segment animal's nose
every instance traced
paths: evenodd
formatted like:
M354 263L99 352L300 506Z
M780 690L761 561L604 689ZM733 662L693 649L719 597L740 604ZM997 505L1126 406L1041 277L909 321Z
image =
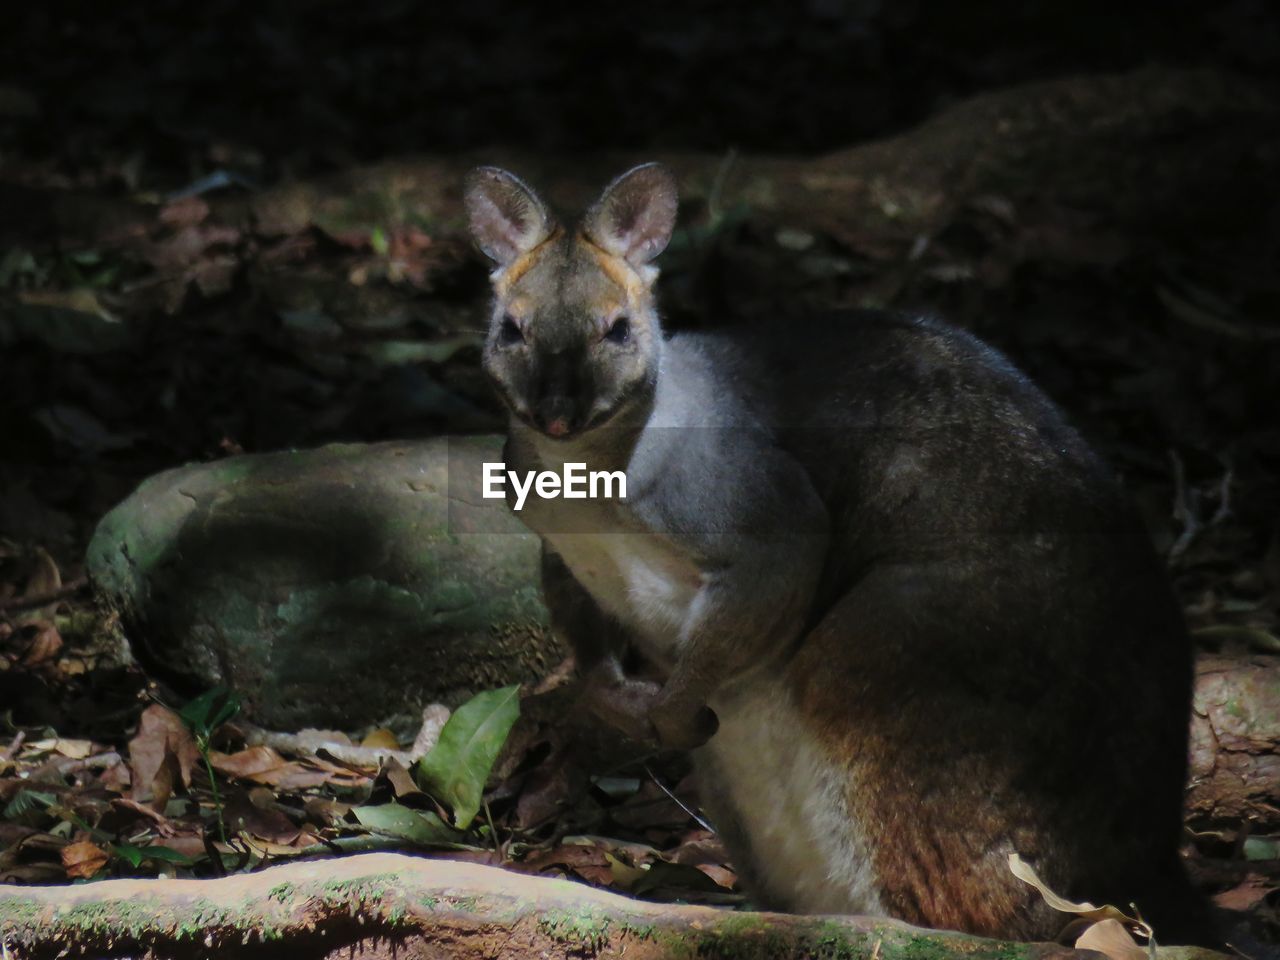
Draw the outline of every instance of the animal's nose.
M576 425L574 405L570 398L560 395L543 398L537 408L537 418L539 425L544 432L553 437L562 437L568 435Z

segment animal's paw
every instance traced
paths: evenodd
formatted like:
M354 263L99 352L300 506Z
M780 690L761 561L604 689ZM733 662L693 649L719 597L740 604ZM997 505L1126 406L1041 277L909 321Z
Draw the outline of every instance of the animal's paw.
M660 696L662 688L660 684L652 681L616 678L609 682L588 683L585 695L588 707L594 715L632 740L644 743L658 743L658 735L649 718L650 712Z

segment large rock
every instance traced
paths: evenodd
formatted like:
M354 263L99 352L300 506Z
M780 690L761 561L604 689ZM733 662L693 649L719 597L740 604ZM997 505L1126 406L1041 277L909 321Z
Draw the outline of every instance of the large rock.
M226 684L241 695L256 722L282 730L317 724L348 729L412 715L427 701L458 702L477 690L537 678L564 655L549 631L537 584L539 545L500 501L480 498L480 463L502 459L499 438L476 437L361 445L334 445L314 450L243 456L173 469L149 479L101 521L88 550L88 570L101 596L119 612L134 652L150 667L198 686Z

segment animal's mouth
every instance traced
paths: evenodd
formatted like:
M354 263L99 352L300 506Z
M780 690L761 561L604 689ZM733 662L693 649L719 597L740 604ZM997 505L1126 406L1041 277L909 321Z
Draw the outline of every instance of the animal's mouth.
M595 431L613 418L618 410L618 406L596 412L580 423L574 424L568 417L554 417L544 422L530 412L519 410L511 404L510 408L515 417L527 427L550 440L563 442L577 439L588 433Z

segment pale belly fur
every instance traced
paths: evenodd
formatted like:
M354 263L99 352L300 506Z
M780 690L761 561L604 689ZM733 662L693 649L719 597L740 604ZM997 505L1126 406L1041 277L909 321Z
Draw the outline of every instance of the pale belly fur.
M714 778L703 790L727 799L750 848L751 867L770 902L800 913L886 915L878 893L880 888L863 830L850 816L846 801L848 776L834 766L822 745L809 735L780 677L756 675L711 700L720 722L717 734L694 755L702 778Z
M702 585L701 573L696 565L660 538L646 533L612 533L608 534L548 534L544 535L577 580L606 612L630 628L645 647L647 653L660 662L668 662L678 655L679 640L693 608Z
M830 762L822 745L808 735L781 676L760 671L720 692L710 703L719 718L719 730L707 745L694 753L707 791L726 800L749 843L752 867L772 900L798 912L884 915L865 836L847 812L847 778ZM650 655L660 662L678 659L682 629L696 606L703 579L698 567L660 538L640 533L610 534L547 534L543 534L596 603L633 630Z

